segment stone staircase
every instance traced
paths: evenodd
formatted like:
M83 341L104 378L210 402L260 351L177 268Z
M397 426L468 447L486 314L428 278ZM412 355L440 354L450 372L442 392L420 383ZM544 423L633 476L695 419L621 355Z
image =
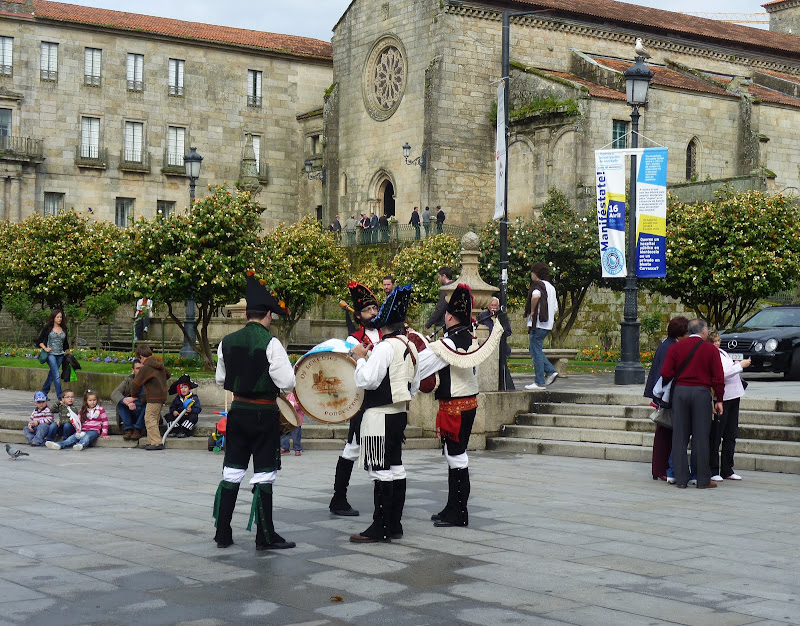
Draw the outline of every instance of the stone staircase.
M557 392L548 394L547 401L534 404L531 412L518 415L513 425L504 426L499 436L487 440L487 450L643 462L650 463L655 426L648 416L652 410L644 399L635 399L641 404L631 405L616 404L620 397L607 394L608 403L603 403L603 394L583 395ZM743 398L735 460L736 469L757 470L800 474L800 402L784 402Z

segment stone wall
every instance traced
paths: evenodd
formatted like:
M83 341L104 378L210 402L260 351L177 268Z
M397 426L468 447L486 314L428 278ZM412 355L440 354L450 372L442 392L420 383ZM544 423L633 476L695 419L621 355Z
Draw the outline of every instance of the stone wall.
M64 207L86 214L91 206L94 217L114 221L116 197L134 198L134 217L153 218L158 200L173 201L180 212L188 205L187 179L182 175L162 175L167 143L167 126L186 127L186 152L193 145L204 157L202 174L196 185L199 198L205 195L205 186L226 182L231 186L238 178L246 132L261 136L260 160L270 171L258 200L265 207L264 224L270 229L280 220L294 220L305 207L299 192L303 184L303 131L295 116L322 105L322 96L331 81L331 62L299 59L265 51L171 39L143 33L120 33L101 28L56 25L0 19L0 33L14 36L14 76L0 78L0 106L9 106L4 90L22 95L14 102L13 135L44 139L44 162L35 169L25 168L17 202L15 182L7 181L2 217L18 220L32 213L43 213L44 192L64 193ZM100 149L109 151L105 168L77 168L76 151L80 144L82 115L100 118ZM120 171L125 121L143 122L143 147L150 170L143 172ZM40 41L58 43L58 81L46 83L39 78ZM84 86L84 51L86 47L102 49L101 82L99 87ZM143 90L128 91L125 71L127 53L144 54ZM169 58L185 59L184 97L169 96L167 83ZM262 71L262 107L247 107L247 69Z

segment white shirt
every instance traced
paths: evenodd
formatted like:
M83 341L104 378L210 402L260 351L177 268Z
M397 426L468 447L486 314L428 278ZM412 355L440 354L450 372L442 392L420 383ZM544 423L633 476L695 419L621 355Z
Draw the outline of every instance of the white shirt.
M145 305L145 298L141 298L137 300L136 307L137 314L141 312L144 308L148 308L152 311L153 307L153 303L152 299L146 299L147 303Z
M430 349L426 349L419 352L419 367L420 379L424 379L448 366L447 362L437 355ZM440 340L454 350L457 348L451 338L445 337Z
M724 374L724 393L723 400L725 401L740 398L746 394L739 374L743 371L741 364L732 360L726 351L718 348L720 354L720 358Z
M266 356L269 363L269 374L274 384L281 390L287 393L295 388L295 378L294 369L283 346L277 338L273 337L270 341L266 349ZM215 378L217 385L223 386L225 381L226 372L223 355L222 342L219 342L217 353L218 358Z
M376 344L372 350L368 359L363 358L358 359L354 376L356 386L368 390L374 390L378 388L383 380L387 375L394 356L394 349L387 339ZM413 398L419 390L420 382L420 368L417 367L411 384L410 393Z
M365 328L365 333L374 346L380 341L380 334L378 329L372 328ZM361 343L352 335L348 336L348 340L350 340L354 343Z
M539 321L537 316L536 328L540 328L548 330L552 330L554 323L555 314L558 310L558 305L556 293L554 286L548 281L542 281L545 286L547 294L548 312L548 319L545 321ZM539 289L535 289L531 295L531 300L535 294L541 299L541 292ZM527 321L527 327L532 328L532 321L530 316ZM533 308L535 314L535 307L531 307Z

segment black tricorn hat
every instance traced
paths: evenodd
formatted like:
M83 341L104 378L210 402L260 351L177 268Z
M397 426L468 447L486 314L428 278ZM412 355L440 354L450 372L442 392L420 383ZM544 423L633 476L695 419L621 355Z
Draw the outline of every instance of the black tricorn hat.
M274 296L267 289L254 275L248 274L247 278L246 293L246 310L265 314L271 311L276 314L281 315L285 313Z
M368 306L379 306L376 298L372 291L362 284L355 282L350 282L347 286L350 291L353 303L353 308L356 313L360 313L360 311Z
M457 318L464 324L468 323L471 319L471 315L473 307L473 298L469 286L460 282L451 295L446 311Z
M372 321L374 328L381 328L387 324L400 323L405 321L410 302L412 288L412 284L408 284L403 286L397 286L387 297L380 309L377 315Z
M185 384L189 385L190 389L194 389L198 387L197 383L193 382L188 374L182 374L177 380L173 382L168 391L168 395L173 395L178 393L178 388L181 384Z

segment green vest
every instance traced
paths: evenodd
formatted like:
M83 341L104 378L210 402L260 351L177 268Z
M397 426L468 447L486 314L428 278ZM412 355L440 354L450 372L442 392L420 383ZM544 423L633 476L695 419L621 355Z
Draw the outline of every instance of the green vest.
M222 341L222 351L226 373L224 387L235 395L247 398L275 400L280 391L269 375L269 362L266 356L266 349L273 336L264 326L257 322L248 322L244 328L225 337Z

